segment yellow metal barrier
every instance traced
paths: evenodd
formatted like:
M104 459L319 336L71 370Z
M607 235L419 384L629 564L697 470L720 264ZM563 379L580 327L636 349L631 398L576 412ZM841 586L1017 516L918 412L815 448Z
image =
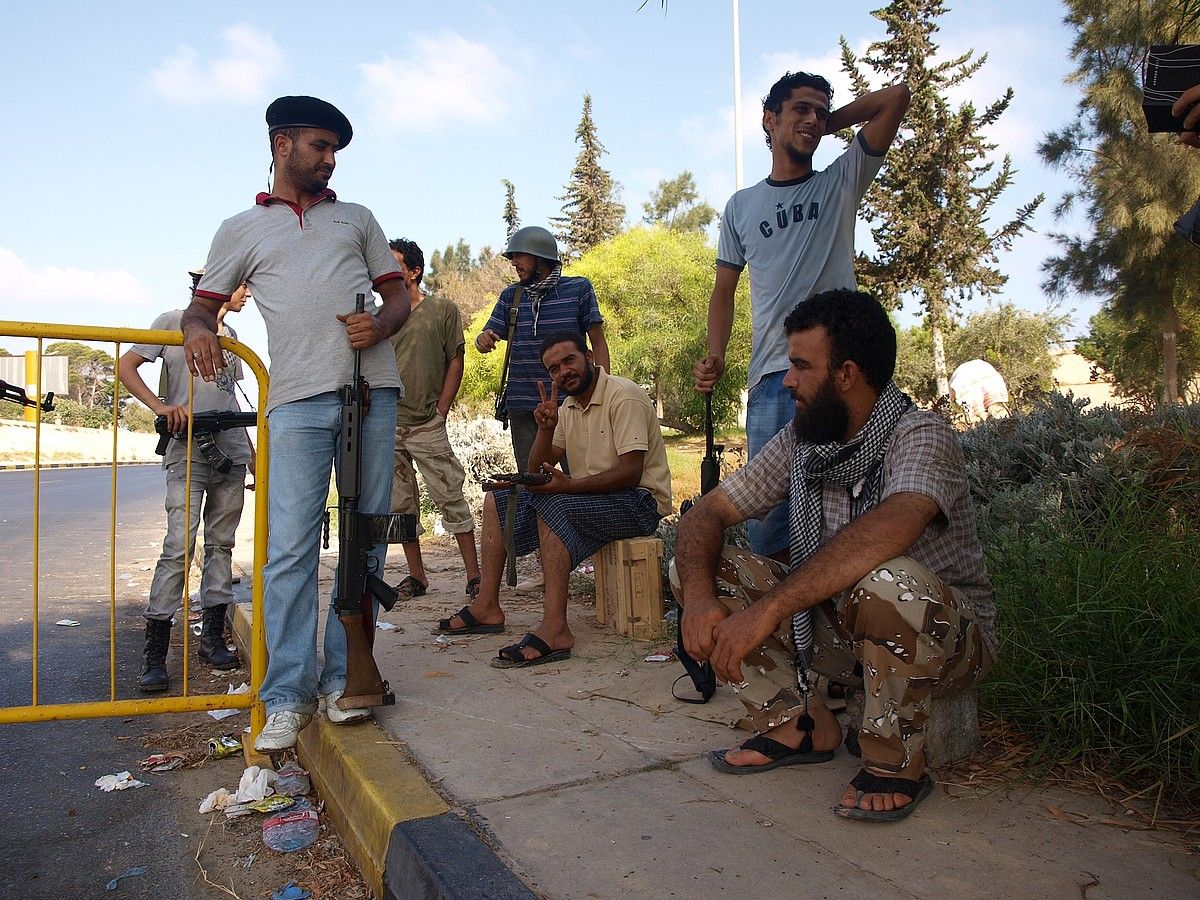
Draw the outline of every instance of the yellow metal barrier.
M265 722L265 710L257 696L265 673L266 661L262 574L266 559L269 438L265 410L269 380L265 365L251 349L238 342L222 336L221 346L240 358L254 373L258 383L255 490L255 504L249 694L192 694L188 677L190 628L184 627L183 696L118 700L116 696L116 602L117 448L120 384L114 377L112 443L109 584L109 700L46 704L39 702L39 525L41 470L41 408L35 410L32 559L32 696L28 706L0 707L0 724L245 708L251 710L251 737L258 735ZM23 337L37 340L36 399L43 397L40 362L45 339L108 342L115 344L114 359L121 357L121 344L183 345L180 331L114 328L8 321L0 320L0 337ZM182 602L186 620L192 540L185 541L185 575ZM185 478L190 482L192 453L191 426L189 422ZM190 490L184 511L185 523L190 522ZM189 412L192 404L191 386L189 382Z

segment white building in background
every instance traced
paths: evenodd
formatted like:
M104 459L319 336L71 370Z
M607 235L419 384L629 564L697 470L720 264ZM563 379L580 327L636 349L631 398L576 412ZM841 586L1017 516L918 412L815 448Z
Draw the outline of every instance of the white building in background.
M1051 353L1054 363L1053 375L1057 390L1064 394L1070 392L1075 396L1090 399L1092 407L1107 404L1118 405L1121 401L1116 396L1112 385L1106 379L1104 372L1072 349L1065 347ZM1097 376L1093 378L1093 371Z

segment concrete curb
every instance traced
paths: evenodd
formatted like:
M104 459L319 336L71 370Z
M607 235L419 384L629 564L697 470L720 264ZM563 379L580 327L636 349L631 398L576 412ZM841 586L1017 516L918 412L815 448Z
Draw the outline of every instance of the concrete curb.
M535 897L467 823L460 819L385 731L374 720L357 726L334 726L321 714L299 735L297 755L319 789L326 810L376 897L441 900L471 900L484 897L513 900ZM243 604L237 604L233 630L243 650L249 643L249 608Z
M43 463L39 466L32 464L0 464L0 471L11 470L26 470L30 471L38 468L42 469L81 468L111 467L113 462L76 462L72 463ZM117 461L117 466L146 465L161 466L161 460L148 461L144 460Z
M382 896L388 900L408 900L415 897L454 900L469 898L487 898L491 900L532 900L537 896L508 869L466 823L451 811L439 816L402 822L393 829L388 849Z

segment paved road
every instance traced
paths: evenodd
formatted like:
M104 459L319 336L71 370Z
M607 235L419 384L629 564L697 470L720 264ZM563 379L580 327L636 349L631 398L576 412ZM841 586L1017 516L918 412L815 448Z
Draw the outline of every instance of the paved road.
M147 788L104 794L92 785L99 776L131 768L147 753L138 738L148 730L169 728L167 717L0 725L0 805L5 823L0 841L0 897L134 897L157 898L187 896L195 867L179 812L195 802L180 795L184 780L157 776ZM108 661L111 468L43 470L40 491L40 702L108 698ZM162 471L155 466L118 468L117 581L117 695L131 697L140 657L140 612L165 525ZM0 705L28 704L31 690L32 471L0 472L0 652L5 676L0 681ZM146 876L123 880L112 894L104 890L108 880L139 864L149 867ZM80 627L54 626L61 617L79 620Z

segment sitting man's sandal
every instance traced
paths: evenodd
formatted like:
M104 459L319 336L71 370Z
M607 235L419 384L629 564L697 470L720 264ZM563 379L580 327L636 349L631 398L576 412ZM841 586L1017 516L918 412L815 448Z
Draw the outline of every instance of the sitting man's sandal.
M517 644L511 645L503 648L498 652L498 656L490 661L492 667L504 669L534 666L566 659L570 657L572 651L568 648L554 650L536 635L529 633ZM540 655L532 659L525 658L521 651L526 646L532 647Z
M479 623L471 613L468 606L465 606L452 616L439 620L436 633L448 635L495 634L503 633L505 629L504 623L492 624ZM452 619L456 616L461 619L464 624L462 628L453 628L451 625Z
M724 758L730 749L711 750L708 757L712 766L719 771L732 774L749 774L765 772L781 767L826 762L833 758L835 750L817 751L813 749L812 732L815 726L811 716L804 714L795 719L796 729L806 732L798 749L758 734L744 742L738 749L756 751L772 760L766 764L738 766L731 764Z
M857 790L854 807L835 806L834 810L836 814L845 818L862 821L883 822L898 821L910 815L920 802L933 791L933 783L928 774L923 774L919 780L880 776L863 769L852 779L851 785ZM910 798L910 802L900 807L889 810L865 810L858 807L864 795L869 794L901 794Z

